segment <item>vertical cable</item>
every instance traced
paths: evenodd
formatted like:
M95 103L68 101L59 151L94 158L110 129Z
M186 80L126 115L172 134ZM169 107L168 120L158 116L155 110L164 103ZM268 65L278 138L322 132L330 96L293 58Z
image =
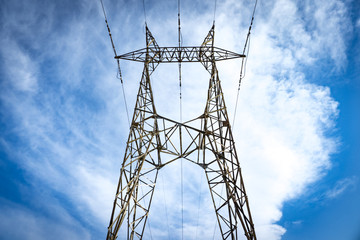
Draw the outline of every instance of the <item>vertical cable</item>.
M219 198L218 205L220 205L223 193L225 181L223 185L222 183L221 192ZM219 223L217 220L215 223L213 234L213 240L215 240L215 237L216 229Z
M145 23L145 27L147 24L147 20L146 11L145 0L141 1L143 2L143 10ZM149 219L148 219L147 223L149 227L150 234L151 240L152 238L151 227ZM144 199L145 204L146 206L145 197ZM142 191L142 193L144 197L144 193Z
M145 4L145 0L143 0L143 10L144 14L145 24L146 26L147 20L146 11Z
M150 220L151 219L147 218L147 223L149 227L150 239L153 240L152 235L151 229ZM142 186L139 186L137 187L141 189L141 192L143 196L143 201L145 206L147 206L147 204L144 195L145 197Z
M238 103L239 94L242 80L245 76L246 70L246 65L248 57L250 46L250 36L253 23L256 9L258 0L255 0L255 4L253 9L252 16L248 31L247 37L244 46L242 55L243 53L244 55L246 51L247 52L246 57L242 59L239 82L238 86L236 102L235 107L233 122L233 126L232 130L234 129L234 125L236 116L236 112Z
M178 0L178 40L179 54L179 58L180 60L178 65L179 67L179 79L180 103L180 121L182 124L182 85L181 68L181 44L182 46L181 37L181 32L180 15L180 0Z
M213 20L213 24L215 24L216 14L217 4L217 0L214 0L214 13Z
M180 107L180 123L182 123L182 84L181 79L182 81L181 72L181 30L180 11L180 0L178 0L178 36L179 58L180 60L178 65L179 67L179 87ZM184 211L183 207L184 205L183 188L183 158L181 158L181 206L181 219L182 223L181 232L181 239L183 240L183 236L184 218ZM180 145L181 155L182 153L182 136L181 125L180 127Z
M124 87L121 70L120 65L120 60L118 59L117 58L118 74L117 78L120 79L121 83L123 96L124 100L125 107L127 115L127 118L129 127L129 129L131 125L130 124L129 112L128 110L126 98ZM106 14L103 2L102 0L100 0L100 1L102 8L105 20L105 22L107 26L107 28L109 35L111 43L115 57L117 56L117 55L114 43L112 37L112 36L109 25L108 23Z
M245 77L246 73L246 67L249 54L250 44L250 37L249 35L248 42L248 46L245 60L243 57L242 61L240 75L239 83L238 85L236 101L234 115L232 127L232 130L234 130L234 127L236 115L238 102L239 94L241 86L242 80Z
M195 235L195 240L197 240L198 231L199 221L200 209L201 199L202 183L202 176L201 174L200 179L199 195L198 198L198 206L197 221Z
M169 224L168 215L167 208L167 204L165 192L165 186L164 188L165 183L163 175L161 175L162 179L162 184L163 196L165 205L165 209L166 219L167 225L168 239L170 240L170 235Z

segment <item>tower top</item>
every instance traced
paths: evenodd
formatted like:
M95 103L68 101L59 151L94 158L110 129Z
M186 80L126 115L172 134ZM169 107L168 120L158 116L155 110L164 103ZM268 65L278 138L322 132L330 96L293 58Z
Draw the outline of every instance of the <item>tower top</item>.
M159 47L154 39L151 34L147 26L146 27L146 31L147 35L151 36L151 41L148 43L147 41L147 47L124 54L117 56L116 54L115 59L120 59L140 62L167 63L195 62L208 62L226 60L238 58L245 58L246 55L237 53L227 50L213 46L214 30L214 25L213 25L203 43L199 46L191 46L163 47Z
M195 47L197 46L189 46L187 47L150 47L144 48L121 55L115 57L116 59L120 59L141 62L147 62L149 61L159 63L186 62L206 62L226 60L238 58L242 58L247 57L243 54L240 54L217 47L205 46ZM213 53L213 58L209 53Z

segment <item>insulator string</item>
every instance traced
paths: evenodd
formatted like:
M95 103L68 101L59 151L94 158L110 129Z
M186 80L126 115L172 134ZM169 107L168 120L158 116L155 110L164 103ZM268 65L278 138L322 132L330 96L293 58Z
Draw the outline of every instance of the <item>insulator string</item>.
M249 46L247 50L246 58L242 60L241 71L240 76L239 83L237 91L237 95L236 99L234 115L232 127L232 130L234 130L235 119L236 115L238 102L239 96L242 80L245 77L246 73L246 67L249 54L250 44L250 39L249 37L248 46Z
M255 2L252 14L251 20L248 31L242 54L244 55L246 51L246 57L242 59L240 73L239 82L237 91L237 95L236 100L234 114L233 123L232 127L233 126L232 130L234 130L234 126L236 117L237 106L238 104L239 94L241 86L242 79L245 77L247 61L248 60L250 45L250 39L252 27L256 10L258 0L255 0Z
M183 240L184 230L183 232L184 224L184 195L183 190L184 192L183 185L183 160L182 157L180 161L181 163L181 173L180 171L181 177L181 225L182 223L181 232L181 239ZM178 0L178 41L179 53L179 57L181 60L181 47L182 43L181 26L181 17L180 19L181 9L180 0ZM178 66L179 68L179 87L180 113L180 123L182 123L182 85L181 66L181 62L180 60ZM180 149L182 155L182 143L180 143ZM181 125L180 128L180 138L182 138L181 129Z
M117 74L117 78L120 79L121 84L125 108L126 110L127 119L129 127L130 129L130 120L128 108L127 103L124 86L122 76L120 64L120 60L118 58L117 60L117 68L118 73ZM105 20L111 43L115 57L117 56L117 55L114 43L112 37L112 36L108 22L106 13L103 2L104 1L100 0L101 5L102 7L103 13Z

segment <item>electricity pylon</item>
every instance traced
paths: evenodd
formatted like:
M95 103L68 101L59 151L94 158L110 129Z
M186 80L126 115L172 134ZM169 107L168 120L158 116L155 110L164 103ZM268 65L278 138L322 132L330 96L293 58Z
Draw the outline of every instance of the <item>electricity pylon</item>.
M118 236L120 227L125 225L126 229L127 239L142 239L147 221L159 170L168 164L182 158L190 161L202 167L206 175L222 239L239 239L238 229L241 225L247 240L257 240L238 159L217 68L216 61L245 57L244 55L214 47L214 24L200 47L159 47L147 26L146 29L146 47L114 58L144 62L144 67L138 93L126 149L114 202L106 240L115 240ZM178 122L158 114L155 107L150 79L151 75L159 64L167 62L200 62L210 74L207 98L204 112L197 118L184 122ZM225 190L225 194L220 193L221 188Z

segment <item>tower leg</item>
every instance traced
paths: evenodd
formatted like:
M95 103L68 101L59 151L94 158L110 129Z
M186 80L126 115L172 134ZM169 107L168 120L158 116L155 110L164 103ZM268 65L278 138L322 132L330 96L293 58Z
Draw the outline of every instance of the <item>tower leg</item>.
M214 60L212 64L207 66L207 70L210 72L211 76L209 83L208 96L204 114L204 130L207 142L206 146L213 154L214 158L205 162L207 167L205 170L220 230L223 239L238 239L237 229L239 221L244 229L247 240L256 240L256 237L250 212L249 205L241 173L241 170L237 155L227 112L220 81ZM221 194L224 189L225 194Z
M199 53L200 61L211 76L209 83L207 100L204 114L197 118L186 122L179 122L160 116L156 112L151 86L150 76L158 65L160 60L154 58L160 54L160 50L154 38L146 26L146 59L138 93L124 158L122 165L111 217L108 229L107 240L116 240L119 233L129 239L142 239L144 234L158 174L158 170L167 164L182 158L192 161L204 168L212 199L222 239L238 239L238 228L240 223L248 240L256 240L255 232L239 164L220 81L216 67L213 47L214 41L214 25L203 42ZM167 154L168 158L161 159L161 154ZM149 58L151 50L153 58ZM199 120L201 127L197 126ZM119 229L124 226L124 231Z
M116 239L124 220L127 219L127 239L142 239L144 232L154 191L158 173L158 169L161 163L159 146L161 146L160 139L158 135L158 127L156 113L150 81L150 75L157 65L145 63L136 103L128 140L124 158L122 165L118 186L114 202L112 213L108 229L107 239L110 240Z

